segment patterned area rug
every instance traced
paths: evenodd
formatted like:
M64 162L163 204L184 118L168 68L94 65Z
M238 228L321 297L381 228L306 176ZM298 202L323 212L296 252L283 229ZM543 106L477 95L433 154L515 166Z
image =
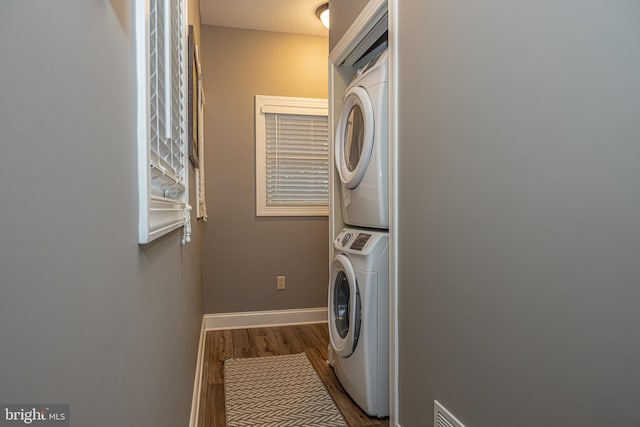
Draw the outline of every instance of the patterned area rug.
M224 376L226 419L228 427L280 427L295 426L318 427L347 427L347 424L331 398L307 357L304 353L288 355L250 358L229 359L224 362Z

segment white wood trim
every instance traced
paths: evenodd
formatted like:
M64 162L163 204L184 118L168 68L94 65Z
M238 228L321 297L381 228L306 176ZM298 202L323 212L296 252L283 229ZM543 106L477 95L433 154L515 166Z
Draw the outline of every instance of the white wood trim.
M398 0L389 0L388 18L389 70L389 216L389 327L390 399L390 425L398 425L399 411L399 382L398 377L399 369L398 356L399 352L398 339L398 174L398 50Z
M136 63L135 77L136 87L137 154L138 160L138 244L146 244L172 231L185 225L185 209L189 203L189 183L188 160L184 164L184 178L176 180L184 187L184 193L181 198L161 200L151 195L151 176L150 167L151 163L149 135L150 131L150 110L149 106L150 86L149 78L150 66L149 13L149 0L136 0L134 6L134 23ZM187 63L186 59L188 26L187 20L188 12L188 4L184 3L181 19L184 58L181 62L182 72L182 96L185 100L187 96ZM183 158L187 159L187 136L185 131L180 138L182 142ZM181 112L184 123L188 123L186 103ZM158 133L164 132L168 129L158 129ZM170 19L170 10L165 18Z
M397 31L398 27L397 18L398 0L370 0L330 53L329 57L332 64L329 75L330 107L335 106L337 94L335 88L339 68L352 67L360 54L364 53L379 32L384 28L379 25L387 14L388 43L390 55L389 73L389 205L390 212L389 237L389 343L390 425L398 426L399 411L398 392L398 315L397 310L398 290L398 249L397 154L398 132L397 114L398 108L397 96L398 92L397 77ZM333 239L337 233L336 208L331 209L334 218L330 218L330 254L332 250ZM339 204L339 196L333 193L331 197L332 203ZM334 117L336 111L332 111L330 117ZM330 256L330 264L334 256Z
M266 179L266 113L273 113L328 116L328 100L323 98L308 98L255 95L255 120L256 192L256 216L328 216L328 205L280 206L267 206ZM331 126L328 133L331 134Z
M330 52L329 57L332 63L338 66L342 65L348 57L367 36L374 28L380 20L387 12L387 0L370 0L353 23Z
M147 214L149 206L149 152L146 142L148 138L148 125L149 121L148 102L149 85L148 78L149 63L147 29L148 25L148 18L146 12L148 8L148 0L136 0L134 7L134 21L136 65L136 107L137 137L138 183L139 211L145 214L138 214L138 242L149 242L148 232L149 228L149 219ZM145 140L145 144L140 143Z
M326 307L316 308L281 310L227 313L213 314L206 314L204 317L205 330L236 329L299 324L322 323L327 321L328 311Z
M335 66L328 60L329 98L328 106L330 131L329 134L329 166L330 170L329 177L329 206L328 227L329 231L328 240L329 255L328 260L328 271L330 271L333 261L334 253L333 240L337 234L336 227L336 218L337 210L341 207L336 202L338 195L335 186L335 175L336 173L334 155L334 140L335 136L334 131L336 125L335 120L336 109L335 108L335 80L334 76L335 70Z
M204 316L201 323L201 328L198 349L194 382L191 411L189 423L189 427L197 427L199 418L199 405L200 401L203 366L204 361L205 339L206 336Z

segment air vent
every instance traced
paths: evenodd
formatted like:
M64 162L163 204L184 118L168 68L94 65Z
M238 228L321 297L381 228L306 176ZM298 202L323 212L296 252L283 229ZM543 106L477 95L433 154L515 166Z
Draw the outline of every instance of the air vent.
M445 408L437 401L434 401L434 427L465 427L462 423Z

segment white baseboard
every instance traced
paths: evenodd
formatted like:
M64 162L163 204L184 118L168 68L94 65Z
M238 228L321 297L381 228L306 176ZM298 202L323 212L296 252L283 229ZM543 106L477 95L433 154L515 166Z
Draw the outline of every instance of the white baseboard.
M206 334L204 317L201 323L201 328L198 348L194 384L192 400L192 404L189 423L189 427L197 427L199 415L199 405L200 399L204 358L205 340Z
M227 313L213 314L208 314L204 315L204 329L209 330L251 328L288 325L297 324L322 323L327 321L327 307L316 308L281 310Z

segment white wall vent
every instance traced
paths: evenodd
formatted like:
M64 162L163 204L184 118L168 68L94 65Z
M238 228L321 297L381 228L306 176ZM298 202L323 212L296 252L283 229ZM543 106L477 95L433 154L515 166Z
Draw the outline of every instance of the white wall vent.
M465 427L462 423L445 408L436 400L434 400L434 427Z

